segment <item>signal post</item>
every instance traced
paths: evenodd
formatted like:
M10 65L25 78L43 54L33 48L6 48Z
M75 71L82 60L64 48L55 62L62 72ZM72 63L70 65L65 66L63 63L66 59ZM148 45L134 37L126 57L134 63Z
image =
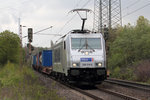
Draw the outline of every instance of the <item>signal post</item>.
M29 57L31 61L31 45L31 44L33 37L33 29L32 28L28 28L28 36L29 48ZM31 63L30 61L30 66L31 64Z
M33 29L32 28L28 28L28 36L29 48L29 55L31 55L31 44L33 37Z

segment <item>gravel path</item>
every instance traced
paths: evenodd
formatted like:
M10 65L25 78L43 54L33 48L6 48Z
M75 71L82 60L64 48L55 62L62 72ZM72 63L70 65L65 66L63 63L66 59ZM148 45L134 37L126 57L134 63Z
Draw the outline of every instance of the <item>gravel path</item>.
M38 73L39 72L35 72L41 81L43 81L44 85L48 88L53 89L57 91L58 95L64 98L66 99L64 100L94 100L84 95L82 95L82 94L67 87L57 82L56 82L48 77Z

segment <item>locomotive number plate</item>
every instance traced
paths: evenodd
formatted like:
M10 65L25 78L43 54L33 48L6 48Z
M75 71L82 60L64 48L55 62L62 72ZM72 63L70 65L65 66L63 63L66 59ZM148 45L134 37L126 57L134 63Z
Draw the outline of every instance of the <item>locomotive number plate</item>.
M93 67L94 64L92 63L81 63L81 66L84 67Z

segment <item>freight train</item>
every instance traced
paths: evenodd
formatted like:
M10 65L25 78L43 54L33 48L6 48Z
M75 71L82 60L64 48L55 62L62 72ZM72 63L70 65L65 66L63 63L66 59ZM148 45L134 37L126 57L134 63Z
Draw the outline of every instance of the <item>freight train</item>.
M45 50L33 56L33 68L46 73L56 78L70 83L87 84L93 85L101 83L101 82L107 78L106 60L105 41L102 34L98 33L93 33L88 30L80 31L82 30L73 30L66 35L62 37L54 44L52 44L51 50Z
M61 37L55 44L51 43L51 49L49 50L40 52L33 56L33 68L48 74L56 78L64 81L70 83L84 84L91 85L99 84L100 83L107 78L106 59L105 41L103 36L101 33L97 33L86 30L84 28L85 21L87 20L87 15L86 18L81 18L82 22L83 21L81 30L73 30L69 32L69 33ZM86 9L76 9L71 11L76 12L77 12L78 15L80 10L82 13L84 10L87 14L90 10Z

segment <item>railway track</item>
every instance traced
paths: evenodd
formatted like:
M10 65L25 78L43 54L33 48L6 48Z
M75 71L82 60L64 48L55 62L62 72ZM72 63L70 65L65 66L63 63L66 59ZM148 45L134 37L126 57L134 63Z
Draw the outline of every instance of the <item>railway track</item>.
M96 87L93 89L84 89L71 85L68 84L59 80L57 80L53 77L49 76L45 74L42 74L46 77L48 77L57 82L60 83L60 84L65 86L80 93L81 94L86 96L92 99L93 100L142 100L131 96L130 96L120 93L113 91L103 88ZM107 80L107 81L111 82L108 80Z
M85 90L83 90L79 88L73 87L71 86L70 88L75 90L93 99L94 100L104 100L104 99L92 93L88 92Z
M119 93L104 89L95 87L94 89L90 89L90 91L87 87L87 89L84 89L71 85L68 84L59 80L57 80L53 77L49 77L52 79L57 82L58 82L63 85L68 87L88 97L89 97L94 100L140 100L140 99L129 96ZM105 94L107 96L104 96ZM104 95L102 95L103 93Z
M137 83L129 81L122 80L110 78L104 81L105 82L113 84L116 84L121 86L130 87L131 88L140 90L150 92L150 85Z
M85 91L86 90L83 90L72 85L69 85L69 84L59 80L57 80L53 77L49 76L45 74L42 74L46 77L49 77L50 78L56 82L57 82L64 86L74 90L82 94L83 95L84 95L92 99L93 100L105 100L100 97Z
M123 94L108 90L100 88L95 87L94 89L94 86L92 90L90 87L90 91L87 87L87 89L83 89L78 87L67 84L61 81L55 80L55 79L51 77L51 78L60 83L76 91L80 92L80 93L89 97L93 99L94 100L141 100L139 99L134 97L128 96ZM105 95L102 95L103 94Z
M142 100L131 96L130 96L117 92L106 89L102 88L98 88L99 91L102 91L109 94L110 95L115 96L113 97L120 98L117 100ZM109 100L113 100L115 99L111 99Z
M120 93L108 90L109 89L105 89L96 87L93 89L87 89L89 88L85 89L79 88L72 86L69 85L69 87L85 95L90 97L91 98L95 100L142 100L131 96L130 96Z

